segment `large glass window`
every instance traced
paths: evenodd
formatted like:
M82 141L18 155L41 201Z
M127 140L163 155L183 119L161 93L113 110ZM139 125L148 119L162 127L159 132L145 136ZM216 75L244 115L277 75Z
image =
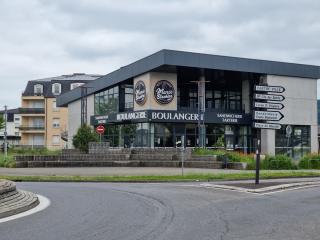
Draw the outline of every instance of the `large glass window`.
M118 104L119 96L118 86L115 86L115 87L107 89L107 90L95 94L95 114L97 115L101 115L118 112L118 108L119 102Z
M310 139L310 126L298 126L282 125L281 129L277 130L276 129L275 144L276 148L275 150L276 154L284 154L289 156L293 158L294 159L300 159L302 156L311 152Z
M205 85L206 90L205 94L206 96L205 103L208 110L212 109L216 109L238 111L242 111L242 84L243 80L254 79L257 77L239 72L216 70L205 70L206 87ZM197 108L198 98L198 90L196 82L199 78L199 73L198 69L186 68L178 68L178 89L177 93L178 99L178 107L181 109L190 108L188 109Z
M133 87L131 86L126 86L125 89L125 110L128 110L133 109Z

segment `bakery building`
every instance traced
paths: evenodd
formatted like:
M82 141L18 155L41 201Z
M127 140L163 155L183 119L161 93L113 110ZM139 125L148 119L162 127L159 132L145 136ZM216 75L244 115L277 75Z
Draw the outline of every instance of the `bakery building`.
M318 152L317 129L317 81L320 77L320 67L316 66L214 55L168 50L162 50L121 68L84 85L85 89L75 89L58 97L57 104L61 107L68 107L68 144L72 148L72 138L83 121L93 126L104 125L106 129L103 139L110 142L112 147L172 148L181 146L192 147L204 146L210 148L233 150L248 153L254 152L257 140L261 137L261 151L266 154L287 154L296 158L306 153Z

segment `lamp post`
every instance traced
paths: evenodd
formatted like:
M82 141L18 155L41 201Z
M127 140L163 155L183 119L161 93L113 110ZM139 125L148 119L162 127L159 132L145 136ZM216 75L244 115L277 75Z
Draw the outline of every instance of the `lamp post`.
M7 157L7 105L5 105L4 108L5 112L4 113L4 150L5 160Z

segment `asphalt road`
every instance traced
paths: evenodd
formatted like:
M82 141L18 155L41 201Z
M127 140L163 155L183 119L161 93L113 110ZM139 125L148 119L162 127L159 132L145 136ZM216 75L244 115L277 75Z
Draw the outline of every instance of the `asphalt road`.
M45 210L23 218L0 224L0 240L52 240L63 239L70 240L77 239L100 240L105 239L109 240L160 239L166 240L239 239L250 239L255 240L266 239L297 240L320 239L320 188L312 188L288 191L269 195L259 195L223 190L208 189L199 187L199 183L184 183L176 184L172 183L146 184L104 183L19 183L18 188L32 191L48 197L51 201L51 205Z

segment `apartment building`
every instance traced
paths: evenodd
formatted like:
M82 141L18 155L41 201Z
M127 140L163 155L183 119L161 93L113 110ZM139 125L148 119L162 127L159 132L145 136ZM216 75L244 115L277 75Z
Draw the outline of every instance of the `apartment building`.
M28 81L27 85L21 97L21 107L19 110L21 117L21 123L20 127L21 137L21 145L33 147L46 147L49 149L60 149L66 147L67 131L67 124L68 108L58 108L56 105L56 97L73 89L81 86L89 81L97 79L100 75L87 74L81 73L75 73L70 75L65 75L49 78Z
M15 146L20 145L21 134L20 133L19 126L20 128L21 119L18 108L14 109L8 109L7 112L7 139L10 147L11 146ZM2 145L4 141L4 129L0 129L0 145ZM3 109L1 112L0 110L0 115L4 117L5 112Z

